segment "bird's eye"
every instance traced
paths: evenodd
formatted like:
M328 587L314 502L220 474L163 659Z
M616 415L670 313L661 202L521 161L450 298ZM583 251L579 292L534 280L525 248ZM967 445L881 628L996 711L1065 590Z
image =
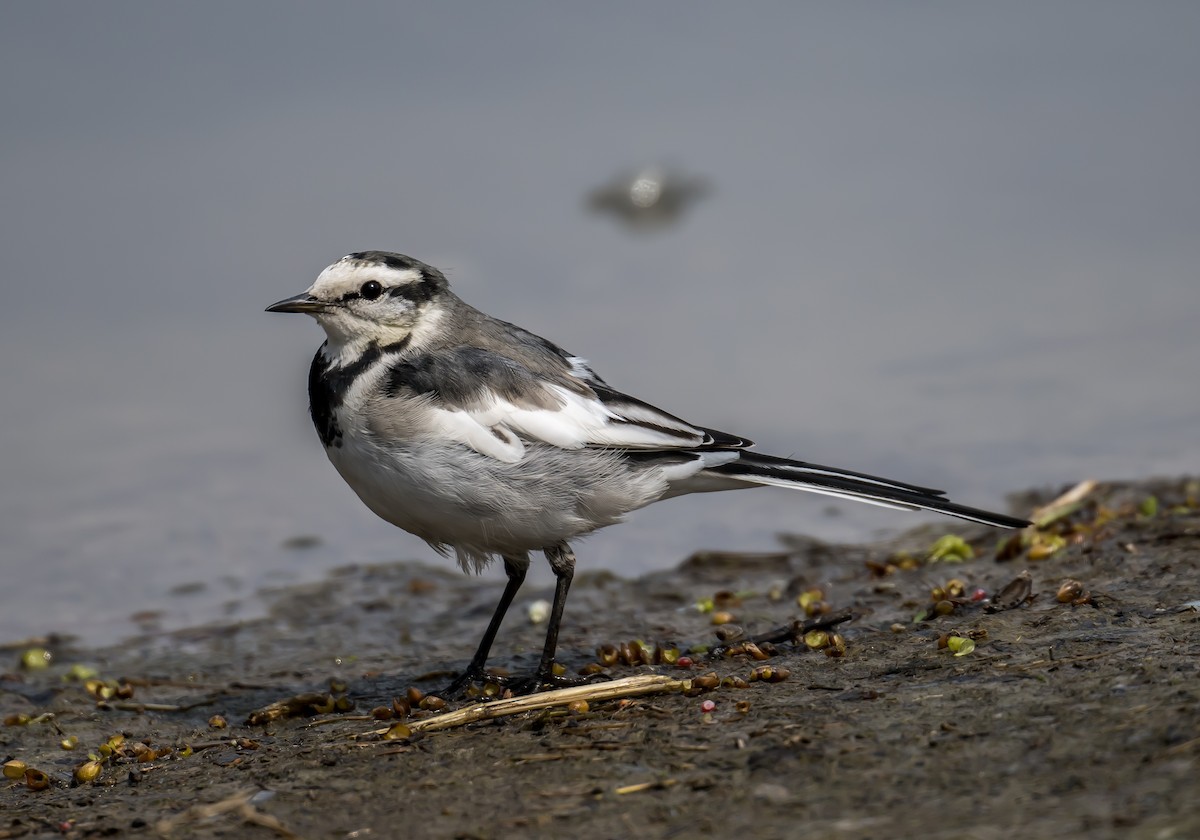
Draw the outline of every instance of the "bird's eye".
M371 280L366 282L361 286L360 293L363 298L369 300L374 300L380 297L383 292L383 286L377 281Z

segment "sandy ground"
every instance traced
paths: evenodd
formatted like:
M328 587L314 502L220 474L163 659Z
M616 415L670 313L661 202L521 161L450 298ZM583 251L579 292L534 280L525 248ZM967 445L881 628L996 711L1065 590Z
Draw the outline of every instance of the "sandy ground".
M788 670L788 679L590 703L587 710L553 709L387 740L371 733L397 722L372 720L370 712L415 687L430 692L464 665L499 593L499 585L412 563L341 570L323 584L271 592L271 615L264 620L140 638L108 650L83 650L66 639L49 639L50 667L21 668L30 641L0 649L0 759L25 763L0 788L0 838L65 836L228 837L656 837L723 836L855 838L1200 837L1200 612L1200 483L1177 480L1101 486L1027 546L1011 544L997 560L998 532L950 524L919 530L887 544L843 546L790 537L777 555L696 555L677 569L631 581L586 572L577 577L560 642L561 659L572 672L597 660L599 646L639 640L668 649L716 645L710 600L752 635L806 616L798 595L855 615L839 628L846 650L840 658L785 641L763 662L745 653L711 659L696 651L693 668L619 664L606 670L616 678L656 672L690 680L708 672L746 679L761 664ZM542 630L525 615L526 592L496 642L494 664L519 672L533 668ZM251 713L304 692L324 707L250 726ZM931 545L953 531L976 549L971 560L928 562ZM95 782L72 781L90 753L100 759ZM1078 604L1056 599L1065 578L1079 581ZM956 590L964 589L934 616L933 588ZM1021 513L1058 495L1056 490L1015 500ZM938 644L952 637L976 643L964 656ZM417 711L404 724L415 728L445 712ZM1009 586L1028 569L1031 600Z

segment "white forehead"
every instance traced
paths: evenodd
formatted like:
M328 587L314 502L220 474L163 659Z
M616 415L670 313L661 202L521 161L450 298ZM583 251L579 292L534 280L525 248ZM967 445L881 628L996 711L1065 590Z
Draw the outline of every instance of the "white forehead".
M423 276L418 268L397 269L378 262L369 262L347 256L324 269L307 292L318 298L339 297L346 293L356 291L367 281L375 280L386 288L422 281Z

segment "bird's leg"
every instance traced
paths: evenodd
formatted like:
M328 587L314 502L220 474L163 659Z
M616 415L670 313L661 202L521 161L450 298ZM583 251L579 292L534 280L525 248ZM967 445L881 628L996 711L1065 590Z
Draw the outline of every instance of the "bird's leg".
M525 579L530 562L527 554L504 556L504 566L508 581L476 652L466 670L451 683L439 696L454 697L462 695L470 685L476 682L495 681L485 672L485 665L492 645L506 613Z
M584 684L593 680L590 678L574 678L554 674L554 661L560 625L568 593L573 577L575 565L575 556L569 545L564 542L545 550L545 555L556 577L556 586L542 656L530 687L535 691L543 687L563 687Z

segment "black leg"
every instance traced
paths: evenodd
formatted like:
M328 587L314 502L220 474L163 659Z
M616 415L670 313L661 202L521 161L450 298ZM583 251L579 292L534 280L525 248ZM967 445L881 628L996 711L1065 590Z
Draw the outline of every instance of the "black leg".
M553 682L553 668L560 625L575 566L575 557L568 544L562 543L545 551L546 557L556 577L556 585L543 652L535 677L543 683Z
M506 613L525 579L529 563L528 554L504 558L504 566L508 579L505 589L481 640L477 650L466 670L449 685L440 695L450 697L461 695L473 682L486 681L485 665L492 645Z
M556 587L543 651L536 674L530 679L511 685L515 692L536 691L543 688L559 688L585 684L608 677L601 675L593 675L589 677L575 677L554 675L554 663L559 631L565 604L574 573L575 557L568 544L561 543L544 551L556 578Z

